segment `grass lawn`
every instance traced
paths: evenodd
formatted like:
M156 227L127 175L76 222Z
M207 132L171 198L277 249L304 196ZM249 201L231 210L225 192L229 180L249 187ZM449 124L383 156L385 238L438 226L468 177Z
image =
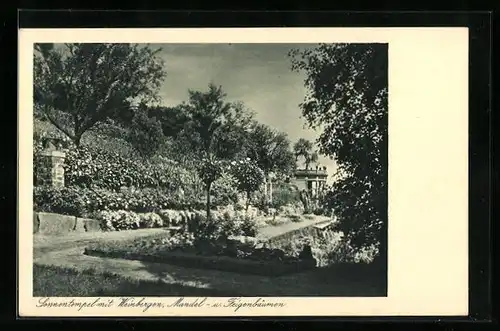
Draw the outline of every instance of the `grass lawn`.
M123 277L116 274L108 273L99 273L91 269L81 270L33 264L33 296L38 297L79 297L102 296L227 296L231 294L212 289L184 286L177 284L167 284L160 281L154 282Z

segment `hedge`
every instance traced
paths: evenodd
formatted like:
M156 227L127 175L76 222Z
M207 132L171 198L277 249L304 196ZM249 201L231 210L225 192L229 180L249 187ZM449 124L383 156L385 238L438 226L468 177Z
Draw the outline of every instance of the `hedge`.
M201 196L196 197L169 193L159 189L144 189L140 190L126 189L116 192L100 189L93 189L74 186L63 187L59 188L46 186L34 187L34 210L38 212L49 212L80 217L87 217L97 211L106 210L121 210L132 211L142 213L158 211L163 209L186 210L204 210L206 202L205 197ZM219 200L215 196L212 202L212 206L222 206L226 203L225 199Z

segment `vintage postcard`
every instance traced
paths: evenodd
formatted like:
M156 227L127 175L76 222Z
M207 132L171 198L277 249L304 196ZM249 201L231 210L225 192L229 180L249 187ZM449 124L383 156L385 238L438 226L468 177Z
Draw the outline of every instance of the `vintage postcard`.
M19 35L19 311L20 317L65 316L391 316L455 316L468 314L468 30L464 28L266 28L170 29L21 29Z

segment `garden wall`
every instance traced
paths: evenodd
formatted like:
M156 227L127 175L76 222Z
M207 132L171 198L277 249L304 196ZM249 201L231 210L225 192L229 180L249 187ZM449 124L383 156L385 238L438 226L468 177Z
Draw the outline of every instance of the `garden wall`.
M66 215L51 213L33 212L33 233L52 235L59 235L77 232L98 232L102 231L99 220L89 219Z

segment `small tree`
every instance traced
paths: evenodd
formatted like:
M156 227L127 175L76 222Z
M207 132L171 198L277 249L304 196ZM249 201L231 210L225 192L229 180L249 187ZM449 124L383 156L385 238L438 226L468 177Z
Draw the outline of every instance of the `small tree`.
M258 167L256 163L247 158L248 159L237 161L231 162L231 172L233 176L237 179L238 183L238 190L241 192L246 193L246 198L247 198L245 211L248 211L251 199L252 193L258 190L264 182L265 177L263 170Z
M221 161L214 158L214 157L209 156L202 159L200 164L198 168L198 173L201 179L205 186L206 194L206 211L207 219L211 218L210 217L210 212L211 206L210 197L212 185L215 181L221 177L223 173L223 165Z
M210 83L207 91L188 90L189 97L188 101L176 107L184 112L185 116L178 116L182 122L182 131L178 134L184 137L186 148L190 149L195 155L213 155L220 159L231 159L238 156L242 152L245 139L246 128L251 122L253 113L249 110L240 102L231 102L227 101L227 96L221 86Z

